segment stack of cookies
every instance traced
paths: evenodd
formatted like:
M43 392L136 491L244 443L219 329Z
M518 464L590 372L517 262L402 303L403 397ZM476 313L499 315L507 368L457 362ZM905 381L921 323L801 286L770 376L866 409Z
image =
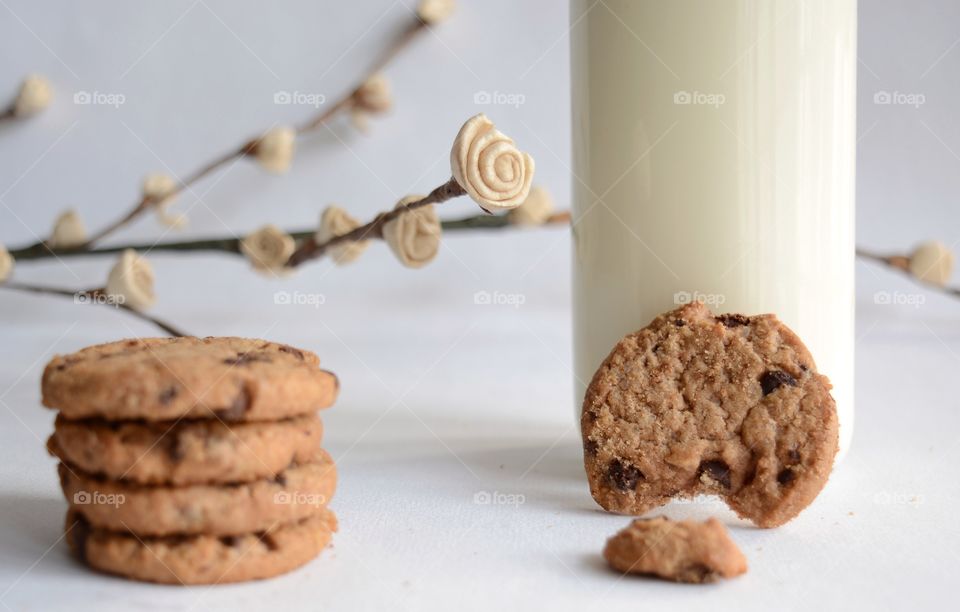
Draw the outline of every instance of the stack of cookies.
M315 412L332 404L339 388L335 375L320 368L316 354L273 342L236 338L134 339L90 347L73 354L55 357L45 368L42 384L43 404L60 411L47 447L61 461L58 474L69 505L65 537L75 555L95 569L135 579L172 584L208 584L260 579L284 573L310 561L326 547L336 529L336 518L326 505L335 491L336 475L333 459L319 447L323 426Z

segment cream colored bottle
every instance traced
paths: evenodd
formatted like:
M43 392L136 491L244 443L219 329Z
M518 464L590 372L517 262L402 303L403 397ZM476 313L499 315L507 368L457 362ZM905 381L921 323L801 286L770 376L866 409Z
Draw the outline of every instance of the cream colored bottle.
M573 296L577 415L590 377L620 336L646 325L653 317L687 300L702 299L717 312L775 313L805 341L822 372L831 378L841 422L841 454L849 447L854 411L854 247L856 35L856 0L627 0L571 0L571 38L573 137Z

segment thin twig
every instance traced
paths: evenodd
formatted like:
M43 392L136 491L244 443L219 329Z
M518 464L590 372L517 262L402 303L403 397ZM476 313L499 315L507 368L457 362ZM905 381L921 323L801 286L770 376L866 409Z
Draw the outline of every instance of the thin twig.
M235 254L240 254L239 244L240 239L232 237L228 238L207 238L191 240L153 243L135 243L104 247L99 247L88 250L80 249L59 250L55 255L59 258L113 255L129 250L133 250L141 253L164 252L221 252ZM22 253L11 252L18 263L24 263L28 261L47 259L55 256L50 251L33 249Z
M960 287L951 287L929 282L919 278L910 272L909 265L909 258L902 255L884 255L872 252L858 247L855 254L860 258L882 264L890 268L900 271L917 284L927 288L941 292L956 297L960 297Z
M345 108L352 107L358 93L368 79L383 69L411 42L415 39L418 34L426 28L427 24L416 17L397 37L387 50L369 69L365 78L359 81L349 93L323 112L296 127L296 133L302 134L313 130L326 122L337 113Z
M322 243L317 242L315 236L311 236L304 241L291 256L287 262L286 266L291 268L296 267L309 260L318 258L323 256L328 248L344 242L350 242L382 237L382 232L384 224L410 211L433 204L438 204L450 199L466 194L465 190L451 177L447 182L431 191L427 196L387 212L378 214L373 220L348 232L334 237Z
M248 143L242 147L223 155L216 159L211 161L177 184L175 188L161 199L145 196L125 215L92 235L79 249L88 249L109 235L128 224L152 207L156 206L169 199L178 195L194 184L224 165L248 153L252 145ZM43 242L39 242L32 246L50 250L50 246Z
M114 255L127 250L133 250L141 253L156 252L213 252L240 255L240 239L233 237L213 237L190 240L153 243L136 243L94 248L89 250L77 249L61 250L56 253L59 258ZM482 214L441 221L441 227L444 232L453 231L518 228L506 215L496 215ZM45 248L10 252L19 263L52 258L54 254ZM570 214L567 210L555 213L544 222L543 226L564 225L569 224ZM286 232L299 243L311 239L316 233L316 229L301 229Z
M0 289L5 289L47 295L54 295L73 298L76 303L100 304L117 308L123 310L140 319L156 326L172 337L182 337L190 335L168 323L125 305L105 299L105 295L102 289L82 290L73 291L68 289L11 282L0 283Z
M174 190L162 198L152 198L145 195L124 215L96 232L81 246L71 250L91 250L95 244L132 222L147 211L174 196L181 193L197 182L236 159L254 152L260 137L258 136L212 160L179 182ZM365 78L340 100L308 120L295 129L298 134L306 133L324 124L340 111L353 105L358 90L369 77L383 69L393 59L415 38L418 33L425 30L428 25L416 16L413 21L405 28L388 49L373 65ZM41 240L27 246L10 250L14 257L21 256L41 249L60 256L61 251Z

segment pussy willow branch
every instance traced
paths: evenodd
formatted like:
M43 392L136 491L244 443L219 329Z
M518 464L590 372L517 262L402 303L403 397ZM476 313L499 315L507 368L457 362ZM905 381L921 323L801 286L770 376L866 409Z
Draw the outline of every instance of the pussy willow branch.
M81 248L89 248L109 235L130 223L151 208L170 198L178 195L194 184L198 182L218 169L232 161L248 153L252 148L252 143L247 143L243 147L229 152L209 162L185 178L178 182L174 189L162 199L145 196L125 215L93 234ZM38 242L31 247L50 250L50 246L43 242Z
M163 252L217 252L236 255L241 255L240 238L232 237L212 237L190 240L153 243L135 243L81 250L75 249L58 251L56 256L62 258L84 256L97 256L114 255L129 249L142 253ZM441 226L444 232L452 232L477 229L486 230L495 230L520 227L511 222L507 216L482 214L478 215L441 221ZM47 250L35 250L17 255L17 263L51 258L55 255ZM544 226L567 225L570 220L570 214L566 210L552 214L545 222ZM316 232L315 228L287 231L299 243L313 237Z
M80 250L89 250L97 243L133 221L146 212L164 201L181 193L197 182L236 159L253 152L260 135L212 160L180 181L172 192L161 198L142 197L127 213L91 235L85 244L81 245ZM354 103L358 90L368 78L381 70L393 60L420 32L425 31L429 25L415 16L412 21L396 38L388 49L373 65L365 77L353 89L332 105L300 125L296 127L297 134L304 134L326 123L340 111L351 107ZM10 250L13 257L22 257L27 253L39 250L46 250L59 255L61 251L52 247L42 240L25 247Z
M294 128L298 134L306 133L322 125L338 112L351 106L356 98L356 95L367 79L385 68L393 59L400 52L422 32L428 28L428 24L415 16L413 21L396 37L386 53L368 69L366 78L360 80L349 93L329 108Z
M459 196L465 195L466 191L451 177L447 182L431 191L427 196L387 212L378 214L373 220L346 233L334 237L322 243L318 243L313 235L307 238L290 257L286 265L292 268L300 265L307 261L321 257L331 247L344 242L358 241L381 237L384 224L410 211L433 204L438 204Z
M910 273L909 266L909 258L901 255L884 255L875 253L858 247L856 251L857 256L863 259L876 262L901 272L908 276L914 282L924 287L934 290L956 297L960 297L960 287L945 286L925 281Z
M0 283L0 289L4 289L46 295L53 295L72 298L77 302L81 299L90 304L99 304L116 308L123 310L135 317L155 325L170 336L181 337L190 335L162 320L151 316L122 304L110 303L102 299L105 295L102 289L78 290L73 290L62 288L10 282Z

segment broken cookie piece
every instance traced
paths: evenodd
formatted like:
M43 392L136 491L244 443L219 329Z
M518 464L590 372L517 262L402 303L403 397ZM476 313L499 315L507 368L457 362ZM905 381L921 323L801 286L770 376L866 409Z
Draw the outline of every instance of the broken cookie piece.
M637 519L608 540L603 553L604 557L612 568L623 573L652 575L668 580L689 583L705 583L741 575L747 571L747 561L720 521L713 517L702 523L690 520L672 521L664 516L650 519Z
M648 327L622 338L599 368L586 392L581 420L585 466L593 497L606 510L639 516L676 498L716 494L741 516L762 527L776 527L793 518L813 501L828 480L838 443L838 421L828 379L818 373L810 353L797 336L773 315L714 315L702 303L693 303L659 316Z

